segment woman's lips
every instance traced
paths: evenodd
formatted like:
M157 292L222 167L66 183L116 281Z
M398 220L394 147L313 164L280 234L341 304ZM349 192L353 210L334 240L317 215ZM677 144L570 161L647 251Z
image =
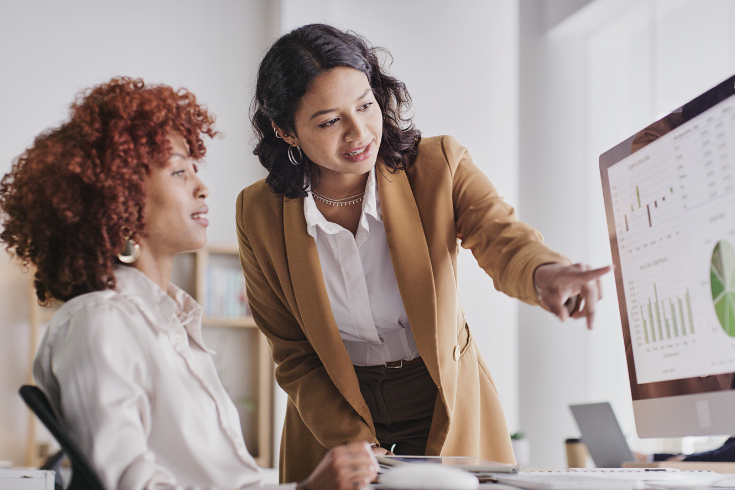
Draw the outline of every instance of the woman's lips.
M360 162L365 160L372 156L372 143L368 144L346 153L342 154L342 157L352 162Z
M205 215L208 211L208 207L204 207L197 212L192 214L191 216L193 220L200 224L204 226L208 226L209 222Z

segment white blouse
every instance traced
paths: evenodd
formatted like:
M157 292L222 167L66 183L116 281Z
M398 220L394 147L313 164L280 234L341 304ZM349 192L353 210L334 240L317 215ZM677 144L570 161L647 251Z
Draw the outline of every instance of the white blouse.
M167 293L138 270L124 265L115 268L116 289L84 294L65 303L51 320L35 359L34 376L38 385L47 395L54 409L87 456L108 489L130 489L236 488L261 484L261 472L244 444L238 412L221 383L209 351L203 343L201 328L201 307L186 293L172 284Z
M359 224L355 235L340 225L327 221L317 207L311 192L304 200L304 210L308 233L315 239L325 283L333 315L353 365L364 366L381 365L386 362L412 359L419 356L401 298L392 263L386 235L376 183L375 166L368 176Z

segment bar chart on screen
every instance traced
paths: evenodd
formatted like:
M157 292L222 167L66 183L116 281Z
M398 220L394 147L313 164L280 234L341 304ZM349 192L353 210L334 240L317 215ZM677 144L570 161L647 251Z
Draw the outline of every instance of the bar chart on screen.
M694 335L695 331L694 322L691 310L691 302L688 288L684 290L683 294L674 294L666 298L659 299L658 290L655 283L653 284L654 296L648 297L640 307L642 330L645 343L649 343Z

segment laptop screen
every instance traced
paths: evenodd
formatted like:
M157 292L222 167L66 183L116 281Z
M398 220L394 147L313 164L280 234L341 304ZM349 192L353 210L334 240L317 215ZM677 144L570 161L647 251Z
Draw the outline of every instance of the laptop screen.
M596 466L600 468L616 468L621 467L623 462L634 461L634 457L628 445L610 404L606 402L589 404L569 405L582 436L582 438Z

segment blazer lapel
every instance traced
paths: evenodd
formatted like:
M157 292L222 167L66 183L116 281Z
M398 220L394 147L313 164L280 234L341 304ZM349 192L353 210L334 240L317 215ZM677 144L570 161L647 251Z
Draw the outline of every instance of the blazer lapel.
M439 368L438 364L436 293L429 251L419 211L405 171L390 173L386 167L379 163L379 171L377 175L378 187L381 203L381 209L394 270L398 286L414 338L420 354L435 381L439 381Z
M312 236L308 234L303 205L303 199L284 199L284 234L288 263L294 295L298 311L294 312L304 329L306 335L322 362L331 379L344 397L358 413L372 425L372 420L360 391L358 381L353 367L343 343L333 316L323 277L316 244Z

